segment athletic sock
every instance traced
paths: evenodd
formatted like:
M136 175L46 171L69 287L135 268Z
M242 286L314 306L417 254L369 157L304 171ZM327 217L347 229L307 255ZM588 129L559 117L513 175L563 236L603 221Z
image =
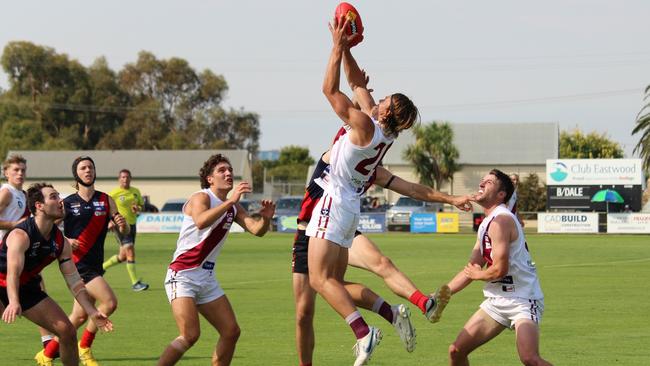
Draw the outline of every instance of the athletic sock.
M44 350L44 355L48 357L53 359L57 357L59 353L59 343L56 339L52 339L47 345Z
M346 321L350 326L355 334L356 338L360 339L366 336L370 332L369 328L367 324L361 316L360 311L355 311L346 317Z
M113 256L104 262L102 266L104 270L106 270L111 267L117 264L121 263L121 261L119 259L118 255L113 255Z
M54 339L53 336L48 334L48 335L41 336L41 340L43 345L44 350L48 344Z
M384 300L380 297L379 296L373 305L372 311L383 317L385 319L390 323L392 324L394 319L394 314L392 309L390 305Z
M132 283L133 284L137 283L138 281L138 279L135 265L135 261L127 261L126 268Z
M414 293L409 296L409 300L412 304L416 305L424 314L426 311L426 302L427 302L429 298L417 289Z
M83 333L82 337L79 343L79 347L82 348L89 348L91 347L96 335L96 333L92 333L85 329Z
M300 363L300 366L312 366L312 363L310 362L308 363Z

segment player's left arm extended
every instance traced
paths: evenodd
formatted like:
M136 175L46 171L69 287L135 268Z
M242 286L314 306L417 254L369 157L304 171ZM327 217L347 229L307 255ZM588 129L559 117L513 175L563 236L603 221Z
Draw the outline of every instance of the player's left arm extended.
M416 183L407 181L393 174L385 168L379 166L375 169L377 173L375 183L380 186L389 189L402 195L411 197L421 201L434 202L438 202L453 205L461 210L466 211L471 210L471 196L453 196L436 190L430 187Z
M112 323L108 320L107 316L100 312L94 305L94 300L91 299L83 282L72 259L71 247L67 239L64 239L64 246L62 252L58 258L59 268L69 289L73 296L80 305L84 311L101 330L108 331L112 330Z
M109 196L110 214L111 219L116 226L118 230L121 235L127 235L130 231L130 226L126 222L125 218L119 213L115 202L113 198Z
M493 281L500 279L507 275L509 267L509 249L510 244L516 237L513 238L513 231L516 232L516 228L511 217L504 215L498 215L493 220L488 230L488 234L491 239L491 248L492 265L484 269L474 266L472 267L468 265L465 270L467 275L474 280Z
M9 302L2 315L2 319L8 323L14 322L16 318L22 314L19 297L20 275L24 269L25 257L25 253L29 246L29 239L26 233L21 230L14 230L7 236L5 245L7 245L7 295Z
M369 76L364 71L360 69L349 48L343 50L343 65L347 80L351 89L354 94L354 99L358 104L359 108L365 113L369 115L372 113L372 108L377 104L371 94L371 90L368 89Z
M275 212L275 203L269 200L261 200L262 207L258 214L251 215L237 202L237 213L235 221L247 231L254 235L261 237L269 230L271 220Z
M456 275L448 284L451 290L452 294L459 292L469 285L473 280L465 275L465 269L461 269ZM468 265L477 265L481 267L485 264L485 261L481 254L480 248L480 244L479 240L477 240L472 250L469 260Z

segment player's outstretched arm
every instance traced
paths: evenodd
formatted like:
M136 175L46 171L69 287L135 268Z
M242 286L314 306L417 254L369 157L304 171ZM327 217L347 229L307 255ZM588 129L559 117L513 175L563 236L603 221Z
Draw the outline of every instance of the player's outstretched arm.
M64 242L64 247L61 254L58 259L59 263L59 268L70 291L74 297L98 328L109 333L113 328L112 323L105 314L101 312L94 306L94 302L89 296L85 286L72 260L71 248L67 238Z
M248 182L240 182L234 189L232 195L220 205L210 208L210 199L208 194L200 192L195 194L190 197L189 201L184 209L185 214L192 217L198 229L203 229L210 226L218 219L224 215L233 205L237 204L243 195L252 191Z
M275 212L275 203L269 200L261 200L262 208L258 213L252 216L240 205L237 206L237 211L236 222L247 231L256 236L263 236L269 229L271 220Z
M341 21L335 18L329 26L333 40L333 45L326 71L322 90L336 114L347 124L351 127L353 136L359 134L359 141L354 142L367 143L371 138L374 131L370 117L356 108L352 102L345 94L340 91L340 69L342 60L342 56L344 49L349 48L349 43L352 37L345 34L345 27L349 24L349 20Z
M433 188L416 183L407 181L399 177L394 175L389 171L381 166L376 168L377 174L375 184L391 190L402 195L411 197L423 201L444 203L453 205L459 209L465 211L469 211L472 209L471 202L473 197L469 195L465 196L453 196L433 189Z
M448 284L453 294L459 292L469 285L473 280L465 274L465 268L456 274L456 275ZM480 250L480 242L477 240L473 249L467 266L474 265L481 267L485 264L485 260L482 258Z
M26 232L19 230L14 230L8 235L6 240L7 250L7 294L9 302L2 315L2 320L8 323L13 323L22 313L19 296L19 279L24 267L25 253L29 247L29 238Z
M353 100L357 102L359 109L370 116L373 108L376 104L371 94L372 90L368 89L369 77L364 70L360 69L349 48L348 48L343 51L343 65L347 80L354 95Z

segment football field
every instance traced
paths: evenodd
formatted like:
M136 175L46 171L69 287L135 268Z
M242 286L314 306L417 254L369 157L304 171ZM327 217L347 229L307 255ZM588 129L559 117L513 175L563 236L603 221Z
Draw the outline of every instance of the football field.
M649 365L650 360L650 239L646 236L584 235L540 235L528 234L528 244L538 269L545 298L545 311L541 328L541 354L555 365ZM294 311L290 272L292 235L272 233L261 239L248 234L231 234L218 260L216 274L234 307L242 332L232 365L297 365L294 337ZM140 234L136 246L139 275L152 286L147 292L133 293L124 264L111 268L105 276L117 294L119 303L117 311L111 318L115 327L114 333L99 334L92 349L101 366L153 365L162 351L178 334L162 284L168 263L175 247L176 234ZM404 351L392 326L375 314L363 313L369 324L381 327L385 336L373 357L370 365L447 365L447 349L468 317L475 311L482 300L481 283L475 283L451 299L440 323L430 325L414 306L410 306L417 332L417 349L411 354ZM424 292L430 292L453 277L465 264L475 240L473 234L423 235L396 233L369 235L378 245L416 284ZM316 316L316 347L314 365L352 365L354 337L349 327L319 298ZM22 318L13 324L0 323L1 366L34 365L33 357L41 345L36 326ZM515 349L513 332L507 331L475 352L470 359L473 365L520 365ZM202 334L196 345L186 353L179 365L208 365L218 334L207 322L202 322ZM56 266L52 264L44 273L48 292L68 313L72 299ZM379 279L364 271L349 269L347 279L367 284L392 304L406 301L391 293ZM106 246L106 257L117 252L117 246L109 235Z

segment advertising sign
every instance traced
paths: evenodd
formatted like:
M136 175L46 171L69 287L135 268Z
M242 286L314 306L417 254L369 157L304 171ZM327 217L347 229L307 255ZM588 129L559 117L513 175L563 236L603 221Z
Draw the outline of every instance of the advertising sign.
M385 220L385 213L361 213L358 228L359 231L363 233L380 233L386 231Z
M642 159L547 159L546 164L546 181L547 185L579 185L642 185L643 179Z
M553 186L549 185L547 188L547 209L551 210L560 209L567 210L608 212L620 212L624 210L626 205L633 211L639 211L641 208L641 199L642 191L640 185L627 186L619 185L583 185L561 186ZM592 202L592 197L601 190L609 190L614 191L619 194L624 201L619 203L613 202Z
M459 213L437 213L436 216L437 232L442 233L459 233Z
M145 213L138 216L136 224L136 229L138 233L179 233L183 219L183 215L180 211L176 213Z
M538 213L538 233L598 233L598 213Z
M183 214L179 212L175 212L173 213L145 213L138 216L136 224L137 233L178 233L180 232L183 219ZM231 233L244 232L243 228L236 223L233 223L230 231Z
M635 233L650 234L650 214L644 213L616 213L607 215L607 233Z
M410 215L410 231L416 233L432 233L436 232L437 221L436 220L436 214L430 213L415 213Z

